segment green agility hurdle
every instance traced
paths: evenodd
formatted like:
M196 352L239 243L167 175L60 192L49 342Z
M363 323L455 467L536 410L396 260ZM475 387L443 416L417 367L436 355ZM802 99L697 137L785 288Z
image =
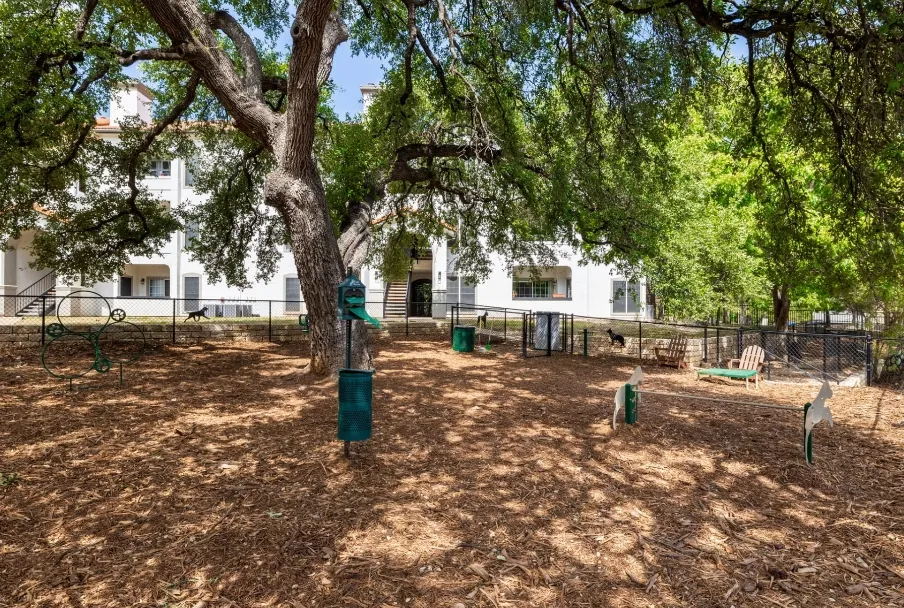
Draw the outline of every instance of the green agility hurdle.
M640 386L644 378L643 370L638 365L626 384L619 388L615 396L615 406L613 414L613 429L616 428L617 418L620 410L625 410L624 419L626 424L636 424L638 411L642 395L672 397L713 402L730 405L799 412L804 415L804 456L808 464L813 465L812 429L815 425L824 420L832 427L833 423L831 411L825 402L834 395L828 382L824 382L817 395L811 403L807 403L802 407L785 406L775 404L708 397L688 394L641 390Z

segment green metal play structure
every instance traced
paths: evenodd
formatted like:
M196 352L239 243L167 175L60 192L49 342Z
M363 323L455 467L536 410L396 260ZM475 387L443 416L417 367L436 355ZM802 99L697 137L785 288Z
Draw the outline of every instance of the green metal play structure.
M127 314L122 308L112 309L108 300L96 292L81 290L67 295L56 304L57 322L47 326L45 332L50 339L43 348L41 354L42 367L53 377L69 381L70 390L73 388L73 380L84 376L93 371L100 373L107 373L116 365L119 369L120 387L123 383L123 366L133 362L140 358L147 349L147 341L143 330L139 326L125 320ZM89 344L91 355L87 361L84 370L73 372L54 370L52 365L48 363L48 354L52 356L55 350L65 354L68 347L78 346L83 347L83 340ZM61 311L72 311L84 304L101 311L104 322L98 327L88 326L84 328L68 327L60 316ZM128 340L118 340L119 344L128 345L124 353L114 356L104 350L104 339L115 340L115 335L129 335ZM70 319L78 316L73 314Z
M824 420L831 426L833 424L831 412L826 402L833 394L828 382L824 382L812 403L807 403L802 407L797 407L759 402L734 400L696 395L643 390L638 387L643 383L644 375L642 369L638 366L627 383L618 389L615 398L615 406L613 414L613 429L615 429L619 410L624 409L624 420L626 424L636 424L642 395L688 399L731 405L797 412L803 414L804 430L804 454L807 464L813 465L813 453L812 430L815 425Z

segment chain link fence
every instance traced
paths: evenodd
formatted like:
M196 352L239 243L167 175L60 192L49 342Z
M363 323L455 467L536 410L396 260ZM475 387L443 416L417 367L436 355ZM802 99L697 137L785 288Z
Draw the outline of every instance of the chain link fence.
M693 367L725 367L731 359L739 358L746 346L761 346L766 353L766 379L796 381L810 379L871 384L904 391L904 339L876 337L850 330L827 333L800 331L779 332L750 328L667 323L542 312L510 308L449 303L433 304L432 317L387 316L385 302L376 300L365 302L369 315L381 319L382 329L371 329L376 335L392 338L414 336L439 339L450 336L454 325L474 326L477 346L509 344L519 348L524 357L567 353L591 356L615 355L650 361L655 360L657 348L664 352L672 339L680 335L687 339L685 361ZM238 340L284 342L308 340L308 335L299 324L299 317L308 313L304 301L284 301L236 299L119 298L76 293L38 298L24 314L0 316L0 347L37 347L47 342L49 325L60 324L75 333L96 332L107 324L104 340L125 344L137 338L134 326L149 343L201 342L208 340ZM132 325L108 323L115 311Z
M820 334L762 331L743 331L742 347L755 345L763 348L766 354L766 378L773 380L800 380L804 379L825 380L838 383L854 378L864 384L869 382L868 374L871 362L870 341L866 335Z
M482 346L501 344L521 343L525 316L530 314L529 310L498 307L492 307L461 304L450 304L450 321L446 331L450 337L455 326L475 327L475 346Z
M137 327L149 343L176 343L223 339L272 342L305 341L308 335L299 322L308 312L305 302L216 298L193 298L103 297L93 293L75 292L67 295L48 295L37 298L29 309L18 314L0 316L0 347L19 347L40 346L48 341L47 328L58 323L72 333L83 334L95 332L106 326L104 339L122 340L132 339L134 332L122 329ZM380 329L372 328L379 335L390 337L416 335L441 337L447 332L447 319L422 318L405 316L385 317L385 302L368 300L364 305L371 316L382 319ZM16 296L1 296L0 303L12 309ZM113 313L128 325L109 323Z

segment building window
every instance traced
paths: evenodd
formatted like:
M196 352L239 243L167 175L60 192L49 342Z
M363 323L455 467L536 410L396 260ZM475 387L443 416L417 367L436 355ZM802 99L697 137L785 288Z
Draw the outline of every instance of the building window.
M197 157L184 161L184 187L193 187L196 181L195 174L195 167L199 166Z
M547 279L534 280L524 279L519 279L513 279L513 298L551 298L553 280Z
M285 300L286 298L285 309L286 312L300 312L301 293L299 279L296 277L285 277Z
M171 161L167 160L151 160L147 175L149 177L167 177L171 176Z
M132 277L120 276L119 283L119 297L131 297L133 294L133 282Z
M566 293L565 297L568 299L572 299L572 279L570 278L566 278Z
M170 294L170 283L169 279L157 278L148 279L148 296L154 298L167 298Z
M187 220L184 227L185 241L186 246L190 245L192 240L198 238L199 234L199 230L197 221L191 220Z
M639 302L640 289L639 284L635 282L628 282L624 280L615 280L612 282L613 288L612 310L613 314L628 314L640 312Z
M200 301L200 277L196 276L186 276L183 278L184 286L183 294L184 300L184 308L186 312L196 311L201 308Z

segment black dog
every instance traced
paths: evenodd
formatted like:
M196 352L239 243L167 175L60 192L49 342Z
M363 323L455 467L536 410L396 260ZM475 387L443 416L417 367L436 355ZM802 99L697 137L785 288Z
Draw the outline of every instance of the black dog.
M486 328L487 324L488 311L486 311L483 315L479 315L477 318L477 327L479 328L481 327Z
M206 319L210 318L206 315L208 308L206 306L201 309L197 311L189 312L187 318L183 322L183 323L189 320L193 320L200 321L201 316Z
M613 346L618 342L623 348L625 345L625 339L622 335L613 333L611 328L606 330L609 335L610 339Z

